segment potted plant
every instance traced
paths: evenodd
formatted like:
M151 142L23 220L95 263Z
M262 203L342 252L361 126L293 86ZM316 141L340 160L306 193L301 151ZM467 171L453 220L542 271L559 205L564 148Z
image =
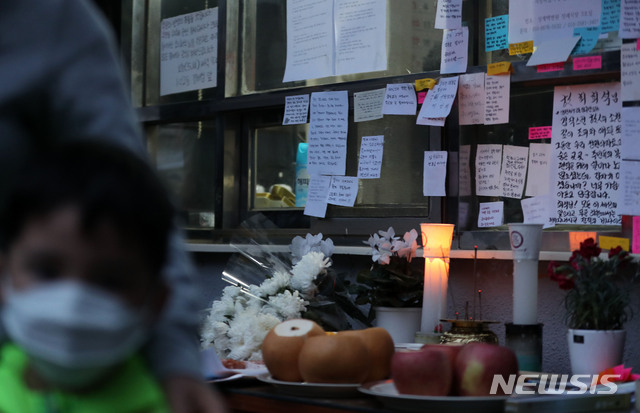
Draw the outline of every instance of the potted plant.
M631 315L630 306L630 290L629 285L636 275L628 276L622 271L632 258L621 247L611 248L606 259L600 257L601 249L594 239L590 238L580 244L580 250L575 250L567 263L549 262L548 273L551 280L556 281L561 289L567 290L564 298L565 314L565 321L569 329L568 336L571 365L573 374L596 374L607 368L621 364L626 333L624 325Z
M388 330L396 342L413 342L416 331L420 330L421 309L423 296L423 274L422 267L417 266L412 261L416 253L418 232L414 229L405 233L403 237L396 236L393 228L389 227L387 231L379 231L363 242L371 247L372 264L357 274L357 283L350 285L350 292L356 294L356 305L370 305L368 317L371 322L375 319L375 324ZM397 322L395 317L400 317Z

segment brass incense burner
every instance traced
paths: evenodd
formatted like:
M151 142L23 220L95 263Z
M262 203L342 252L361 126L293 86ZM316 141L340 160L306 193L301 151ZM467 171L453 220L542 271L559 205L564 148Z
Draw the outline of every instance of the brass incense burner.
M498 337L493 331L489 330L488 325L498 323L497 321L443 319L442 321L451 323L451 329L443 334L441 338L441 343L450 343L465 344L471 342L482 342L498 344Z

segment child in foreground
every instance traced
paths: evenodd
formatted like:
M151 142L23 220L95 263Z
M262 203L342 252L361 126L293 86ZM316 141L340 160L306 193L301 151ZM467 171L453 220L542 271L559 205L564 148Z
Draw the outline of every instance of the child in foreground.
M146 341L166 298L167 290L161 276L161 269L166 259L173 209L163 188L148 165L126 151L95 143L74 143L58 148L32 160L29 167L16 177L6 203L0 211L0 299L3 303L2 318L10 341L0 347L0 413L86 412L95 413L165 412L169 409L161 388L138 353Z

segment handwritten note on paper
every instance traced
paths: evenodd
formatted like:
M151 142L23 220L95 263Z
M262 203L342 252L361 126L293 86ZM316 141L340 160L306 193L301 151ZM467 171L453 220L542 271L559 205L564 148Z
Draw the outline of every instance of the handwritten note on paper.
M354 122L361 122L374 120L383 118L382 109L384 101L386 89L383 88L361 92L355 92L353 96L354 104Z
M423 124L419 122L423 118L440 118L448 116L455 98L458 86L458 76L454 76L454 77L442 78L438 84L428 93L418 116L418 124Z
M634 38L640 38L640 0L620 0L620 5L621 9L618 36L623 39Z
M509 107L510 85L510 75L501 75L497 76L485 76L485 93L486 97L485 104L485 118L484 123L488 125L491 124L500 124L509 122Z
M632 220L632 229L633 233L632 248L632 253L636 254L640 254L640 216L634 216Z
M484 124L485 111L484 107L486 98L485 95L485 73L476 73L472 74L467 74L459 76L458 95L459 125Z
M588 54L595 46L601 33L601 27L579 27L574 29L573 35L579 37L580 39L571 54L575 56L576 55Z
M435 29L456 29L461 27L462 23L462 0L438 0L437 5L435 23Z
M331 182L331 176L311 176L309 182L307 200L304 211L304 215L324 218L326 214L328 193Z
M556 71L560 71L564 70L565 64L565 62L557 62L559 63L555 63L540 65L537 66L537 72L540 73L551 72Z
M613 31L618 31L619 27L620 17L620 0L603 0L602 3L601 28L601 33L607 33Z
M332 176L331 183L327 199L327 203L340 206L353 207L358 193L358 178L354 177L336 176Z
M517 43L509 43L509 56L515 55L526 54L534 52L534 44L533 40Z
M503 224L503 217L504 203L501 201L497 202L479 203L478 227L482 228L499 226Z
M538 42L559 38L572 34L575 27L590 27L601 26L601 0L509 0L509 42L516 43L534 40L538 46Z
M489 52L508 48L508 15L501 15L485 19L485 51Z
M476 174L476 194L479 196L499 196L503 194L500 187L500 176L502 156L502 145L496 144L478 144L477 147L475 164Z
M502 166L501 171L500 178L501 196L511 198L521 199L524 188L527 168L528 154L529 151L527 147L514 146L510 145L504 145L503 150Z
M622 100L623 102L640 100L640 51L638 51L634 43L623 43L621 47L621 66Z
M541 127L530 127L528 130L528 140L546 139L550 139L552 136L552 126L543 126Z
M359 160L358 173L357 177L361 179L371 179L380 178L380 173L383 154L384 138L383 134L378 136L363 136L361 140L360 155Z
M217 56L218 34L218 8L216 7L191 13L163 19L161 23L160 58L160 95L164 96L170 94L215 87L217 86Z
M447 151L425 151L424 154L423 193L424 196L446 196L445 185L447 165Z
M602 65L602 57L603 56L599 55L592 56L578 57L573 58L573 71L588 70L597 70L601 69Z
M287 0L287 11L286 15L287 25L287 50L285 71L283 81L286 82L331 76L334 72L334 58L335 54L334 45L333 0Z
M386 115L415 115L417 108L417 100L413 85L410 83L400 83L396 84L387 84L382 110L382 113Z
M623 159L627 159L640 160L640 107L622 107L622 141L621 150Z
M621 164L620 175L621 178L620 183L621 189L618 195L618 204L617 213L624 215L632 215L636 216L640 215L640 161L633 160L625 161L623 160Z
M386 0L335 0L334 5L336 52L335 75L387 70L386 35Z
M542 195L524 199L521 202L521 206L523 211L524 223L542 224L545 229L554 225L549 222L549 213L550 197L547 195Z
M551 165L551 171L552 219L559 224L606 225L620 225L620 217L616 215L619 182L621 130L621 114L620 83L594 84L556 87L554 91Z
M458 184L460 196L471 196L471 184L470 161L470 145L460 145L459 152L459 173L458 171L459 180Z
M347 91L338 91L334 92L315 92L311 94L310 115L309 143L308 152L307 169L310 175L344 175L346 166L346 155L348 124L348 98Z
M285 111L283 119L283 125L305 124L307 121L309 105L309 94L303 94L305 95L289 96L285 97Z
M564 37L551 39L540 43L536 50L527 62L525 66L535 66L543 64L547 64L561 62L565 62L569 57L573 49L579 40L581 38L570 35Z
M503 61L502 62L498 62L490 64L487 65L487 75L501 75L510 73L512 68L511 62Z
M416 91L421 91L427 89L432 89L436 84L437 83L435 79L431 78L425 78L423 79L419 79L415 80L415 87Z
M417 102L418 104L422 104L424 101L426 97L427 93L427 91L419 91L417 95Z
M624 251L629 251L629 239L627 238L598 235L598 243L603 250L609 250L616 247L621 246Z
M460 29L452 29L444 30L443 35L443 41L441 51L441 63L440 70L441 74L465 73L467 71L468 53L468 44L469 34L468 27L465 26Z
M527 185L525 195L528 196L532 196L547 195L549 192L550 162L551 144L545 144L531 143L529 149L529 163L527 175Z

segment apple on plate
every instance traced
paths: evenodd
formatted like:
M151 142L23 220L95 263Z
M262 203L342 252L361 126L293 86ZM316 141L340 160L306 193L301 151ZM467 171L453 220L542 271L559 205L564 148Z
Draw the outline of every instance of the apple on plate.
M451 368L453 369L455 365L455 361L459 353L464 346L463 344L457 343L431 344L426 344L421 348L424 349L429 348L434 350L443 352L449 359L451 364ZM455 371L454 370L452 381L451 390L448 394L452 396L457 395L457 391L458 387L456 381Z
M451 389L453 377L453 366L447 354L439 349L427 347L418 351L396 352L393 356L391 362L391 375L395 386L399 393L406 394L429 396L444 396L448 395Z
M456 359L454 370L458 394L462 396L489 396L494 375L502 375L506 382L510 374L518 374L518 363L515 353L509 348L495 344L477 342L473 342L465 345L460 351ZM498 395L504 395L502 388L498 386Z

